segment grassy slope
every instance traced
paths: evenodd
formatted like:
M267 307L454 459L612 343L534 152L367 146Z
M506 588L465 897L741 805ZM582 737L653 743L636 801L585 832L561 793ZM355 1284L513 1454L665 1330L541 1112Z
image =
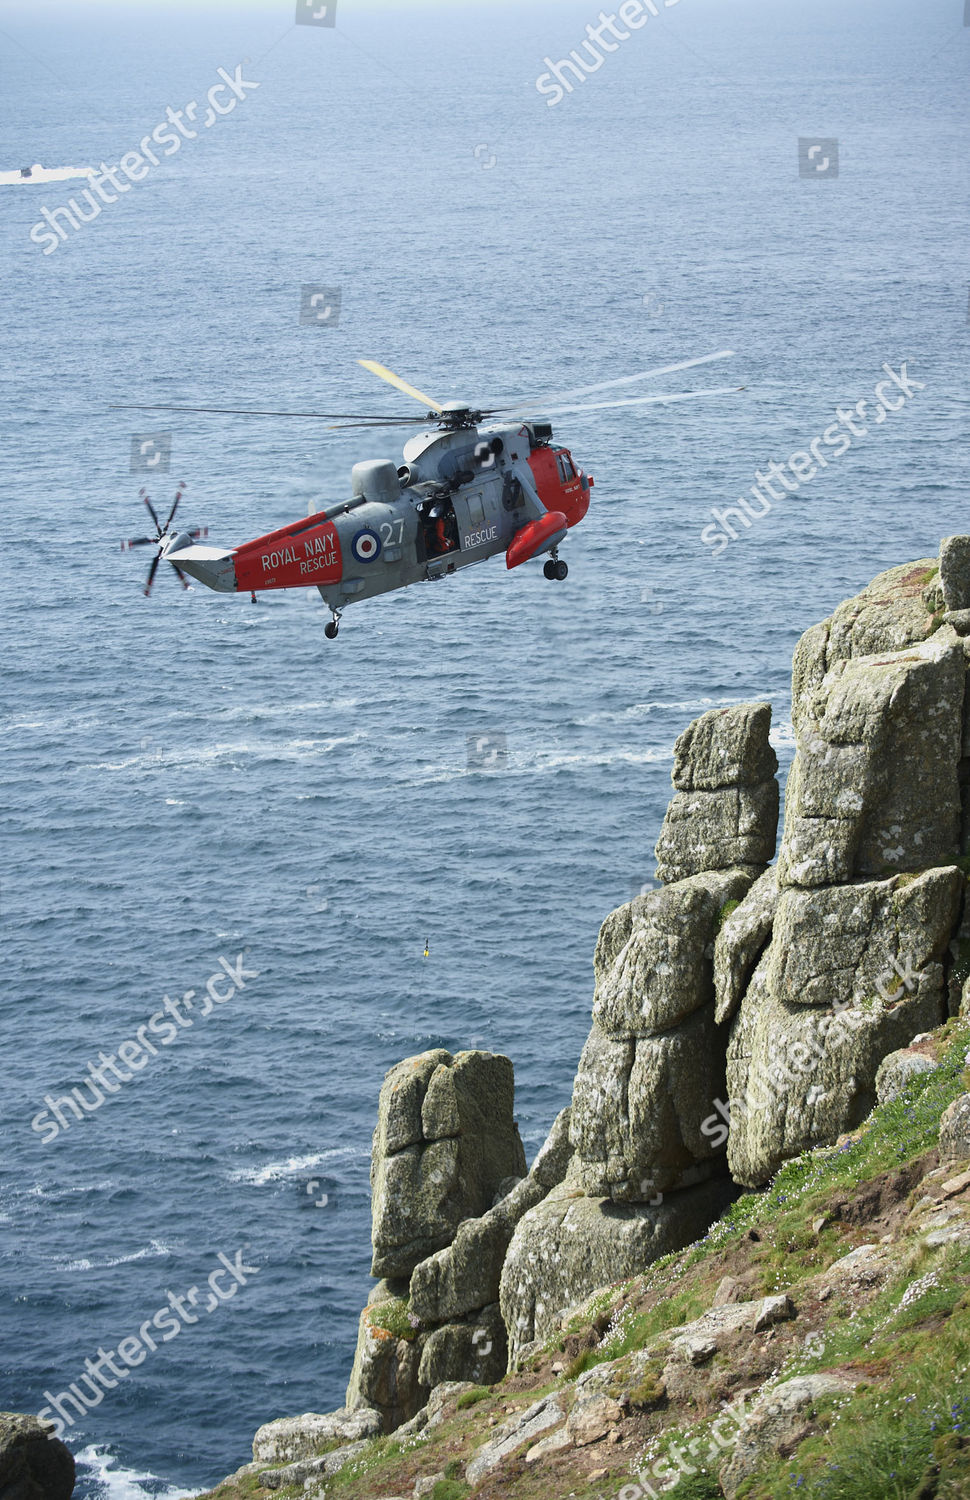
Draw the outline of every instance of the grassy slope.
M546 1500L546 1496L612 1498L636 1482L636 1472L676 1441L690 1446L693 1470L676 1484L677 1500L717 1500L717 1463L707 1463L709 1425L724 1401L797 1374L823 1371L850 1374L858 1383L852 1395L818 1403L793 1454L773 1457L741 1491L744 1500L793 1495L841 1500L967 1500L970 1495L970 1187L946 1197L942 1185L970 1164L938 1171L935 1151L940 1115L952 1099L969 1088L970 1020L952 1021L934 1036L932 1048L943 1065L915 1079L901 1099L880 1107L850 1138L787 1163L766 1191L741 1197L700 1243L651 1267L645 1276L596 1294L528 1369L447 1409L448 1419L429 1436L403 1443L382 1438L324 1487L333 1500L410 1496L417 1477L445 1473L431 1500L461 1500L473 1492L464 1481L464 1463L495 1427L551 1389L561 1390L568 1406L581 1370L613 1361L614 1391L632 1396L609 1439L528 1465L521 1450L473 1491L482 1500ZM664 1333L707 1311L724 1276L736 1278L743 1300L789 1291L799 1316L762 1334L745 1334L685 1378L663 1381ZM878 1245L883 1271L867 1280L825 1275L832 1264L863 1243ZM212 1500L313 1497L323 1490L267 1491L250 1475L213 1490ZM927 1220L943 1210L962 1216L968 1236L933 1248L926 1245Z

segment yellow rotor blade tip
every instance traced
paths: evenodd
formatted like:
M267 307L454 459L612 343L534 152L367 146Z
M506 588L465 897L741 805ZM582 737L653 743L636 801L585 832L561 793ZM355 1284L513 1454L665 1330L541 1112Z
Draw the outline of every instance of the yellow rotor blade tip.
M442 404L427 396L379 363L374 361L361 359L357 361L361 366L425 406L439 412L443 410Z

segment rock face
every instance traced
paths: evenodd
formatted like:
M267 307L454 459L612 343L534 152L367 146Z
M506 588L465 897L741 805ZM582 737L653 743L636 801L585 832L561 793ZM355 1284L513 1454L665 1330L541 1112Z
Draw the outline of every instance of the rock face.
M744 1482L752 1476L768 1454L791 1452L811 1429L816 1403L822 1399L850 1394L854 1386L850 1380L824 1374L799 1376L769 1390L757 1400L741 1433L740 1438L719 1476L722 1489L728 1500L733 1500Z
M298 1417L272 1421L258 1430L253 1443L254 1462L288 1464L311 1457L322 1447L331 1443L346 1445L379 1435L382 1426L375 1412L365 1409L353 1412L346 1408L326 1415L311 1413Z
M858 1125L876 1102L877 1076L882 1061L960 1006L968 953L954 965L954 942L966 949L967 882L956 862L967 849L970 738L964 727L969 642L947 622L947 611L970 607L970 538L951 538L943 544L939 568L932 559L888 572L802 637L793 660L793 714L798 751L788 781L784 838L776 870L765 875L723 925L715 952L716 1019L732 1022L727 1061L727 1098L720 1111L730 1119L729 1163L735 1182L754 1187L764 1184L785 1159Z
M492 1204L501 1183L510 1176L521 1177L525 1172L524 1152L513 1117L514 1073L509 1059L479 1051L452 1055L439 1049L402 1062L388 1073L380 1094L378 1123L374 1137L371 1174L373 1259L372 1274L376 1277L408 1277L420 1261L450 1243L461 1220L482 1215Z
M948 627L922 642L899 650L838 660L825 667L829 652L820 635L801 643L795 669L801 691L793 715L799 747L786 798L785 838L778 864L783 885L822 886L930 866L954 855L959 839L961 818L959 767L966 668L962 644Z
M608 917L601 931L595 958L597 981L593 1007L593 1027L583 1051L574 1086L570 1130L583 1190L591 1196L633 1203L647 1201L656 1194L706 1180L713 1173L716 1151L699 1129L723 1081L723 1039L718 1036L714 1017L713 944L724 906L745 896L753 880L750 870L730 870L694 876L635 900Z
M878 1102L882 1104L898 1098L913 1079L923 1074L936 1071L938 1064L924 1054L908 1047L889 1054L882 1060L876 1075L876 1093Z
M500 1300L513 1361L528 1343L549 1333L564 1308L579 1302L604 1281L634 1275L663 1254L681 1248L704 1233L736 1191L726 1177L723 1145L701 1129L714 1100L724 1091L725 1036L715 1017L714 942L726 913L746 896L775 848L778 809L777 762L768 740L770 706L757 703L704 714L678 739L672 776L675 792L657 851L664 889L640 897L609 915L601 929L595 956L593 1023L575 1078L569 1129L574 1156L563 1184L519 1221L503 1268Z
M410 1310L421 1323L445 1323L498 1302L501 1273L508 1247L517 1224L527 1211L542 1201L563 1179L572 1153L569 1138L569 1109L562 1111L528 1175L482 1217L462 1222L451 1245L418 1265L410 1278Z
M414 1418L437 1385L468 1380L485 1385L503 1377L507 1364L506 1331L498 1305L501 1269L518 1220L562 1180L571 1156L568 1110L563 1110L526 1177L524 1156L513 1116L513 1079L510 1059L490 1054L431 1052L392 1068L382 1089L372 1163L374 1270L390 1276L377 1285L361 1318L357 1350L345 1401L350 1409L375 1408L387 1433ZM439 1171L438 1146L458 1143L455 1172L435 1183L433 1192L409 1194L409 1184L427 1182L426 1162ZM442 1135L458 1125L458 1137Z
M724 1177L655 1203L620 1204L570 1191L568 1181L523 1218L514 1235L502 1273L501 1308L509 1339L509 1362L514 1366L525 1346L554 1332L562 1311L583 1300L593 1289L633 1277L658 1258L701 1237L733 1198L736 1191Z
M788 1158L842 1136L936 1065L912 1043L951 1015L970 1013L970 564L970 536L946 538L939 557L887 572L801 637L793 663L792 716L797 748L787 786L784 836L776 864L778 792L768 704L747 704L703 714L676 741L671 800L656 849L662 889L634 899L605 918L596 948L592 1021L571 1094L528 1174L515 1122L511 1060L487 1053L431 1051L393 1067L381 1090L372 1157L374 1289L364 1312L344 1409L270 1423L256 1435L255 1460L281 1466L261 1476L268 1489L318 1486L378 1430L412 1439L441 1421L450 1400L526 1364L590 1294L640 1275L653 1261L702 1237L742 1187L762 1187ZM575 1405L549 1394L497 1428L466 1466L473 1486L516 1453L526 1465L614 1437L626 1405L694 1398L710 1362L797 1316L787 1294L742 1302L742 1285L724 1276L710 1311L667 1334L607 1389L618 1372L600 1364L579 1377ZM843 1379L809 1375L764 1390L719 1476L725 1496L742 1495L766 1453L788 1453L813 1426L816 1402L852 1388ZM33 1418L0 1416L0 1491L13 1500L69 1500L74 1463ZM941 1189L954 1200L970 1181L970 1095L962 1095L940 1121ZM819 1277L825 1289L849 1297L886 1279L892 1259L883 1242L858 1246ZM960 1212L949 1205L926 1223L928 1248L967 1238ZM413 1493L430 1493L448 1474L419 1477Z
M570 1110L557 1121L545 1158L492 1205L499 1175L522 1175L511 1145L511 1069L487 1095L504 1099L495 1152L466 1185L458 1154L465 1135L474 1140L483 1118L482 1089L460 1086L462 1063L437 1052L403 1065L387 1077L375 1145L375 1273L397 1278L418 1336L392 1357L385 1346L372 1354L383 1375L360 1388L386 1412L404 1383L417 1382L408 1410L434 1380L474 1379L472 1357L499 1344L498 1303L512 1361L555 1329L564 1311L604 1283L635 1275L658 1257L702 1235L740 1186L761 1187L786 1159L858 1125L886 1092L926 1065L905 1049L965 1002L970 981L970 912L960 859L970 843L970 728L964 722L970 639L970 538L950 538L940 558L890 571L803 636L793 662L793 714L797 751L787 787L785 835L775 867L778 792L768 704L746 704L701 715L676 741L672 796L656 850L663 889L637 898L606 918L596 947L592 1028L578 1065Z
M940 1135L940 1162L949 1163L970 1159L970 1094L963 1094L951 1104L942 1116Z
M35 1416L0 1412L0 1493L4 1500L70 1500L75 1484L75 1459L66 1445L53 1437L54 1426L40 1422Z
M665 884L710 870L766 865L774 855L778 815L777 759L768 742L771 705L762 703L709 711L691 724L675 744L675 761L672 777L676 793L669 806L657 846L658 875Z
M470 1379L476 1384L485 1385L501 1379L507 1368L507 1344L505 1328L497 1300L494 1304L475 1311L474 1315L462 1322L451 1322L432 1330L421 1342L421 1358L418 1371L418 1384L430 1391L441 1384Z
M777 909L772 940L753 975L731 1032L727 1061L727 1096L730 1114L729 1166L736 1183L759 1186L788 1158L857 1126L876 1104L876 1074L882 1059L941 1022L947 1008L943 960L959 910L965 881L957 867L945 867L913 877L810 890L791 888L782 893Z

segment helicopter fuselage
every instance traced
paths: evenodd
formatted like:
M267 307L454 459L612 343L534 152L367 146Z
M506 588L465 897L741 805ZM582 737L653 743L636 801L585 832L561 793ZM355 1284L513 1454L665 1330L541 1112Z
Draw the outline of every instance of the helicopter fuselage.
M531 422L480 425L465 420L449 430L433 429L418 434L405 445L403 467L385 459L359 463L352 469L351 498L318 511L311 502L309 516L230 551L197 544L184 534L167 538L164 556L202 583L219 592L251 592L315 586L336 618L347 604L418 583L441 579L504 551L509 568L547 552L555 559L560 541L587 513L593 480L575 466L567 449L553 445L551 424Z

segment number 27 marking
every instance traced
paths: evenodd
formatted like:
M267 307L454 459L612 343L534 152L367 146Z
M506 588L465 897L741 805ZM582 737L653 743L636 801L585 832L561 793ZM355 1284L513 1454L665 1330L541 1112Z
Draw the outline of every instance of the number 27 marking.
M400 545L403 541L404 529L405 523L403 518L399 518L395 523L387 522L382 523L380 529L383 542L386 546L395 542ZM394 532L395 526L399 530L396 539L394 536Z

